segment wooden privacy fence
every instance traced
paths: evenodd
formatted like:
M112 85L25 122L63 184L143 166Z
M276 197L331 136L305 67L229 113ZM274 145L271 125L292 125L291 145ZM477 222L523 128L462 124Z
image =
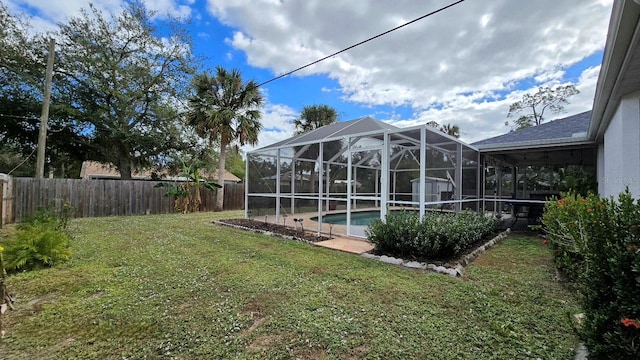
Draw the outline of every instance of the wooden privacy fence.
M158 181L121 180L44 179L26 178L10 178L6 180L1 179L4 191L1 208L5 209L1 213L5 223L19 222L39 209L53 204L58 210L65 204L69 204L76 212L75 217L95 217L170 213L175 212L174 205L175 197L164 197L166 190L162 188L154 188ZM235 210L244 208L244 184L225 184L224 210ZM201 194L202 200L201 211L214 211L215 205L215 193L201 187Z

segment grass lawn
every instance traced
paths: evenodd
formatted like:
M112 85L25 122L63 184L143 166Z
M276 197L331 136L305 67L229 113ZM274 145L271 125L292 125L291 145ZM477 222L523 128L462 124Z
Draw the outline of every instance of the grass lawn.
M212 225L212 218L241 217L240 212L215 214L175 215L81 219L72 221L74 255L71 261L58 267L9 276L8 287L17 297L16 310L6 312L3 321L7 334L0 342L0 359L128 359L139 358L212 359L216 358L465 359L571 359L576 339L571 328L570 315L580 312L575 299L554 281L550 256L538 239L515 234L485 253L469 267L463 280L443 275L413 271L347 254L299 243Z

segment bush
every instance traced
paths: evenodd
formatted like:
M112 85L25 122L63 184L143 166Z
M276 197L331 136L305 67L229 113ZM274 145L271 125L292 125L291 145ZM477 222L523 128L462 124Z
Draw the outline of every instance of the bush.
M580 291L585 318L580 333L590 353L589 359L607 359L640 358L640 294L640 202L635 201L628 190L618 196L617 202L613 199L600 199L592 194L586 198L570 195L548 205L543 221L558 264L568 270ZM556 250L566 251L568 256L561 256Z
M51 267L61 262L67 261L71 256L69 236L67 231L68 221L70 217L70 208L66 206L61 212L56 212L49 208L40 210L30 217L24 222L18 225L16 233L13 239L5 244L6 248L5 252L6 256L5 263L7 270L28 270L45 266Z
M367 230L367 235L370 242L376 245L378 251L401 257L414 257L434 259L444 259L459 255L463 251L467 249L474 243L492 233L495 229L495 221L473 212L451 213L428 212L420 222L418 213L413 211L402 211L400 212L390 212L384 221L378 220L372 222Z
M68 235L64 232L56 229L49 223L38 223L24 226L16 232L15 239L7 243L7 269L11 270L26 269L27 270L44 266L53 266L58 263L66 261L70 258L71 254Z
M67 231L69 222L76 210L67 203L65 203L58 211L55 206L52 204L44 208L39 209L34 213L24 219L23 222L17 225L18 229L36 224L42 224L46 223L58 230Z
M594 208L600 211L603 205L599 198L595 195L591 194L584 198L569 192L561 199L554 198L545 204L545 209L542 220L556 267L569 277L573 281L577 280L584 268L584 251L587 245L585 235L586 227L590 226L587 220L587 216L591 216Z

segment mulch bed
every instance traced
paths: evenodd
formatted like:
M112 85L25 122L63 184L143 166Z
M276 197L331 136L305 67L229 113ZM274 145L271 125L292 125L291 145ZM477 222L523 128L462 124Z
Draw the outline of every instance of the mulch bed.
M315 242L329 240L329 238L324 236L319 236L315 233L303 232L301 228L297 230L291 227L250 219L223 219L218 222L244 227L250 229L273 233L285 237L290 237L304 240L308 242Z

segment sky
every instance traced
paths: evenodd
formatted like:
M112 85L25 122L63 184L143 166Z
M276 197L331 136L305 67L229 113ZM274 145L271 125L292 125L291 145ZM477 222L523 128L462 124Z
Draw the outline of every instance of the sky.
M462 140L470 143L508 132L511 128L504 125L510 105L540 87L573 84L581 93L570 98L564 114L545 116L547 121L591 110L597 80L599 73L613 0L465 0L457 5L291 75L263 86L262 91L266 98L262 119L263 128L257 148L293 136L293 121L305 105L326 104L338 110L340 122L368 116L402 127L413 126L432 121L460 126ZM450 4L456 0L141 0L147 7L156 12L155 18L160 21L170 15L180 17L193 38L194 53L205 59L204 67L212 69L219 65L240 70L244 79L261 83ZM40 31L56 28L55 24L66 20L88 4L85 0L0 0L14 13L23 12L29 15L34 29ZM96 0L92 3L106 13L117 13L126 0ZM244 150L256 148L248 145Z

